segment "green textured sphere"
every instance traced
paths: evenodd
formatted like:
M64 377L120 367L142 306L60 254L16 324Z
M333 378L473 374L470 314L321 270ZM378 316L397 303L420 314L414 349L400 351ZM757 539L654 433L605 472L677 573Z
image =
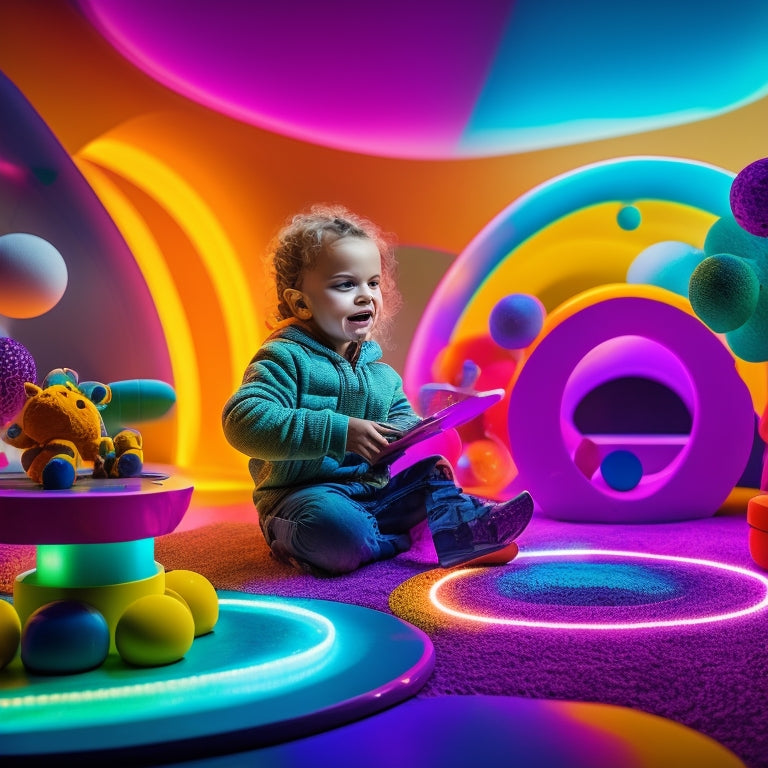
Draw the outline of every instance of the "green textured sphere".
M759 279L747 260L730 254L721 254L705 258L692 273L689 284L689 299L696 315L714 332L723 333L735 330L745 324L755 311L760 291Z

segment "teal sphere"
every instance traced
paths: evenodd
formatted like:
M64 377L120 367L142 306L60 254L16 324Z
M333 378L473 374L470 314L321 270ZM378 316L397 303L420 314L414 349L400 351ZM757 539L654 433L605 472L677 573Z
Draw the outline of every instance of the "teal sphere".
M720 254L705 259L698 265L691 276L689 287L689 298L694 312L712 331L719 333L733 331L745 324L753 314L756 308L760 292L760 283L757 275L748 260L729 254Z
M617 223L620 228L626 231L631 231L637 229L641 223L642 217L638 208L632 205L628 205L621 208L617 216Z
M726 340L733 354L739 358L748 362L761 363L768 361L768 292L762 290L754 312L744 324L735 330L726 334Z
M733 216L724 216L716 221L709 229L705 238L703 249L706 256L711 256L724 253L751 258L755 263L768 262L768 238L760 237L745 231Z

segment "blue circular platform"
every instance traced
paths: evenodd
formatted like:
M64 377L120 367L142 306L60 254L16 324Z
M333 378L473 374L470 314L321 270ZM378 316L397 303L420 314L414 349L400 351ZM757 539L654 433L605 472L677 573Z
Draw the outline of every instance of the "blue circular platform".
M413 696L426 682L434 665L433 646L426 634L391 615L362 607L322 600L278 598L223 592L220 596L220 616L214 632L197 639L185 658L176 664L151 668L132 668L113 654L102 667L88 673L56 677L27 674L18 657L0 673L0 752L4 766L12 757L78 755L78 762L110 759L107 753L120 751L120 759L178 759L216 750L263 746L328 729L383 709Z

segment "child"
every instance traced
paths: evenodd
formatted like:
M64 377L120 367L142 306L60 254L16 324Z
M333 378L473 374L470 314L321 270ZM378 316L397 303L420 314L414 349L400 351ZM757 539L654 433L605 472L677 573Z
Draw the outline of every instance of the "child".
M375 225L340 207L317 207L297 216L280 232L271 253L279 323L247 367L242 384L223 408L223 429L230 444L250 458L249 467L256 486L253 495L263 533L274 557L315 575L348 573L369 562L390 558L411 547L409 531L426 517L441 566L508 562L518 552L514 541L531 519L533 504L527 491L507 503L491 504L462 493L455 485L450 464L439 455L422 460L391 477L388 464L376 462L379 452L403 430L420 421L403 391L401 377L380 359L383 351L371 335L382 332L400 300L394 282L394 250Z

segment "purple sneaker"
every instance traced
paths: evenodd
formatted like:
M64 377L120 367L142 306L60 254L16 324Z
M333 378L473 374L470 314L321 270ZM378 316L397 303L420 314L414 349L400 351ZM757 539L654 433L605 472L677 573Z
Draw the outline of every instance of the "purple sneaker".
M515 540L530 522L533 512L533 501L529 492L525 491L507 502L483 504L481 513L472 519L462 523L456 529L439 531L432 535L440 566L446 568L474 565L497 565L507 563L517 555L518 550Z

